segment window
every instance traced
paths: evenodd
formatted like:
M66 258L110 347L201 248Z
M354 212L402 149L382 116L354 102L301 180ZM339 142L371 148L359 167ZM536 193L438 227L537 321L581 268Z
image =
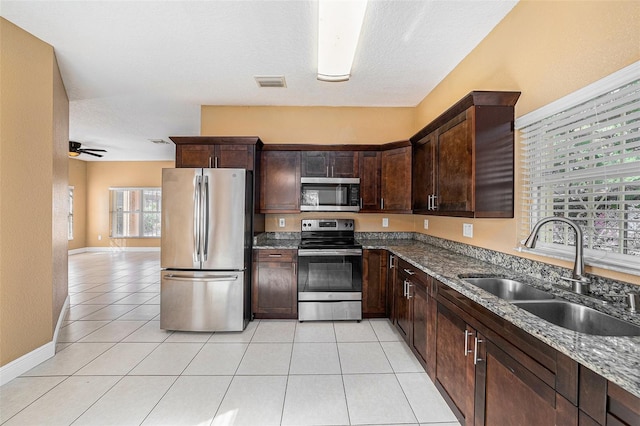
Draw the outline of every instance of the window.
M585 260L589 264L634 273L640 272L640 181L640 63L636 63L586 88L517 120L516 125L521 131L524 185L523 192L523 217L521 237L525 238L536 222L545 216L562 216L575 220L584 231ZM538 246L544 251L564 257L563 253L573 253L575 244L574 233L562 223L552 222L541 229Z
M110 236L113 238L159 237L161 226L161 188L111 188L110 193L110 213L111 227Z
M68 224L68 240L73 240L74 236L73 235L73 218L74 196L74 189L73 185L68 187L69 195L69 201Z

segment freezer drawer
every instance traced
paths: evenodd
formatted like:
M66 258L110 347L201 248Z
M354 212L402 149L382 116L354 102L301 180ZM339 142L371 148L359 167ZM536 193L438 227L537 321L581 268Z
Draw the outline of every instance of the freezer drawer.
M190 271L164 270L161 274L161 283L160 328L167 330L194 331L241 331L245 328L244 311L244 271L204 271L200 272Z

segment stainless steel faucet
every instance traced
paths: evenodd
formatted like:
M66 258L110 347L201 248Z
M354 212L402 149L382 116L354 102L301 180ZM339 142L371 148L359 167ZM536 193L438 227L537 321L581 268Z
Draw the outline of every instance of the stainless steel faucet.
M589 293L589 281L584 275L583 244L583 232L577 223L572 220L562 217L557 217L553 216L540 219L535 225L529 236L524 242L524 246L528 248L535 248L540 228L548 222L560 222L568 224L574 231L576 235L575 244L575 258L573 272L571 278L561 277L571 282L573 291L579 294L585 294Z

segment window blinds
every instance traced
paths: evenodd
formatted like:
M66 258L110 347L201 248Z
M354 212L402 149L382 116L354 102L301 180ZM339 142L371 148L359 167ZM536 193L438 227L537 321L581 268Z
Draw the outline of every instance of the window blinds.
M585 98L584 94L572 103L565 98L562 109L543 116L518 122L522 149L521 156L523 175L521 238L526 238L535 223L543 217L562 216L575 220L583 229L585 236L584 246L594 260L591 264L606 263L626 265L640 263L640 83L639 72L630 72L625 82L612 88L608 87ZM561 223L554 222L542 228L539 238L540 247L569 250L568 246L575 245L573 231Z

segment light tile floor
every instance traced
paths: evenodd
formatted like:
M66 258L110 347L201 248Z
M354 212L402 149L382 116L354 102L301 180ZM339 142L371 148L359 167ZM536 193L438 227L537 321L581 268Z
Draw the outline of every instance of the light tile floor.
M441 425L458 425L457 420L408 348L387 320L365 320L359 322L252 321L243 333L201 333L169 332L159 329L159 253L131 252L127 253L86 253L69 256L69 278L70 308L60 333L56 356L48 360L0 388L0 424L12 425L362 425L366 424Z

